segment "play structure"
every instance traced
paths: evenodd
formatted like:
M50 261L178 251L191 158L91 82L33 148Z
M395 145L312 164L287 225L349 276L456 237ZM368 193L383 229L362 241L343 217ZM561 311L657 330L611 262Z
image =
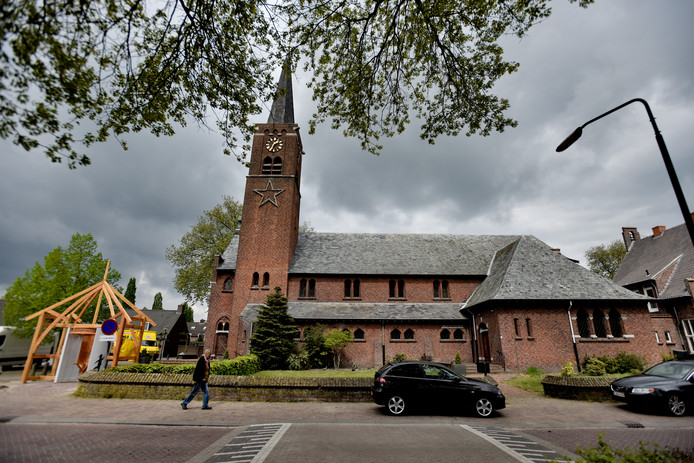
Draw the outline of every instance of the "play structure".
M53 305L28 316L26 320L38 319L35 331L22 376L22 383L31 380L57 380L58 376L65 378L72 379L86 371L90 365L98 363L98 368L104 360L112 366L117 366L120 361L133 361L137 364L146 323L155 327L155 323L107 282L110 261L108 261L102 281ZM56 329L62 330L54 353L38 353L40 345ZM34 375L32 365L53 359L50 374ZM129 330L135 348L121 355L121 346L125 330ZM91 323L83 322L82 317L87 309L96 299L96 307ZM102 304L107 305L110 312L110 318L102 323L98 321ZM124 309L124 304L135 311L135 316L129 316Z

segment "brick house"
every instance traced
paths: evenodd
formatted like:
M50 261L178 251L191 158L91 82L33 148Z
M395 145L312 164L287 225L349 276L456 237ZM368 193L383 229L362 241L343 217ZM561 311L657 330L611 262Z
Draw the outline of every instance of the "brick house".
M291 78L282 75L279 91L267 123L258 125L254 137L244 199L241 225L223 255L216 258L211 288L205 343L218 357L228 350L231 357L249 353L249 342L258 308L277 285L289 298L289 312L296 321L300 332L317 323L354 332L355 342L345 350L344 364L371 367L380 366L398 354L450 363L459 353L464 362L495 363L512 370L535 366L551 370L589 355L615 354L621 350L642 353L652 364L660 360L648 306L650 298L621 287L587 270L530 235L376 234L299 232L300 184L303 149L298 126L294 123Z
M648 312L653 330L651 334L658 346L658 350L663 353L675 350L683 350L694 355L694 249L685 224L668 229L664 226L657 226L652 229L653 235L642 239L636 227L623 227L622 234L628 252L616 273L614 278L614 282L631 290L658 299L648 304Z

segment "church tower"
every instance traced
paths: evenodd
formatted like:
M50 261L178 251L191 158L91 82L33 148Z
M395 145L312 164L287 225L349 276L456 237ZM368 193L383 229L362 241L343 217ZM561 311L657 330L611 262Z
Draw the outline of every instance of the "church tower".
M292 87L290 71L285 67L280 77L276 96L267 123L258 125L253 139L249 171L247 178L239 232L232 242L238 238L238 249L233 278L233 289L221 295L226 298L223 311L228 318L228 349L231 356L246 354L249 334L240 327L240 314L248 304L264 303L268 294L278 286L287 294L288 272L294 253L298 238L300 202L300 180L302 156L302 145L298 126L294 122ZM208 321L208 334L214 334L219 311L212 307L215 293L222 282L220 277L214 276L218 282L212 289L209 316L216 318ZM214 346L216 352L220 346Z

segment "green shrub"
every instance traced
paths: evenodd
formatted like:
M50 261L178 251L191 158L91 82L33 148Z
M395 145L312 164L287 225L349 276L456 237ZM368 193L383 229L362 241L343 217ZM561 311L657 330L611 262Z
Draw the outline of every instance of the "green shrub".
M574 362L570 361L569 361L563 365L561 371L561 376L564 377L568 377L573 376L575 372L574 369Z
M614 462L647 463L655 462L662 463L694 463L694 455L690 452L686 452L677 448L673 449L669 448L661 449L658 444L654 444L652 449L646 448L643 442L639 442L638 450L630 447L623 449L614 449L602 439L602 432L598 436L598 443L596 447L592 447L588 449L582 449L578 448L575 453L581 457L576 460L576 463L597 463ZM556 459L552 461L556 463Z
M402 353L397 353L399 354L395 354L393 360L395 362L402 362L407 360L407 358L406 354Z
M288 361L288 365L289 369L295 371L308 369L309 365L309 358L308 354L305 350L301 352L296 354L290 354Z
M588 367L589 361L596 360L602 363L605 368L605 374L619 374L644 371L645 367L645 359L639 355L633 354L629 354L624 351L620 351L615 357L604 356L590 357L586 357L583 365L584 369Z
M526 374L532 376L537 376L546 374L544 372L544 371L534 366L530 366L526 371Z
M462 360L459 352L456 352L456 355L454 361L455 364L462 364Z
M244 376L253 374L261 370L260 362L257 356L252 355L237 357L233 359L212 362L210 366L210 375L225 375ZM152 363L148 364L133 364L121 366L109 369L109 371L119 372L140 373L190 374L192 375L195 369L196 364L173 364Z
M600 360L596 358L588 358L583 373L590 376L602 376L606 374L606 367L605 363Z

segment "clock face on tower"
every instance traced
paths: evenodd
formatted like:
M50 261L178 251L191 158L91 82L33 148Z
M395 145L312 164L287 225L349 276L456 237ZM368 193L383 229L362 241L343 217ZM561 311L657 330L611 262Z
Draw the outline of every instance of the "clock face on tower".
M283 148L283 141L280 137L276 136L272 136L267 140L266 145L266 149L271 152L276 152Z

